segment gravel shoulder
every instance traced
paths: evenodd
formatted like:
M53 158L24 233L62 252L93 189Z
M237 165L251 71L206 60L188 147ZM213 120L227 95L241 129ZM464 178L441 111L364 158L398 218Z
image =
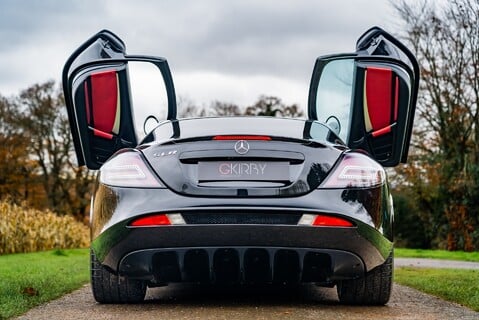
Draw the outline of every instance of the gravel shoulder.
M471 262L451 260L430 259L412 258L395 258L395 267L404 267L408 266L408 267L431 268L440 268L463 269L474 269L479 270L479 262Z
M59 299L31 310L17 319L89 319L229 319L349 319L419 319L423 320L438 319L479 319L478 313L454 303L450 303L407 287L395 284L392 297L388 305L379 307L362 307L344 306L339 304L335 289L319 288L312 285L303 285L291 287L274 286L230 288L179 284L161 288L149 289L145 303L134 305L99 305L93 299L89 285Z

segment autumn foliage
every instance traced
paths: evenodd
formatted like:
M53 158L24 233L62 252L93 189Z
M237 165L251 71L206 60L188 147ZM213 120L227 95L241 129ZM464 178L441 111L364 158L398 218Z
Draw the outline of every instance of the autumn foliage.
M7 98L0 96L0 199L8 198L18 204L25 203L32 207L39 209L49 209L59 214L66 215L72 215L81 221L88 213L89 197L93 173L84 168L78 168L73 150L73 141L71 135L62 92L52 80L41 84L36 84L22 91L19 95Z
M447 2L427 1L419 2L401 1L394 4L405 25L403 37L413 50L417 57L421 68L421 78L416 117L416 124L409 163L400 169L400 182L396 183L397 188L409 197L411 204L417 210L403 214L416 215L416 223L423 223L431 241L430 246L457 250L473 251L479 249L479 74L479 3L475 0L452 0Z

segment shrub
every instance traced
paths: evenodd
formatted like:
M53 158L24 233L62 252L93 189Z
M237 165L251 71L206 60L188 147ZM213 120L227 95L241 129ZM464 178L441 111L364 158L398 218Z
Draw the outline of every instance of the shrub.
M395 243L396 247L417 248L426 249L431 248L431 240L428 236L427 228L423 220L411 197L406 194L397 192L393 195L395 208L394 219Z
M0 201L0 254L33 252L56 249L83 248L89 246L89 231L87 226L70 216L59 216L50 211L42 211L12 204L7 201Z

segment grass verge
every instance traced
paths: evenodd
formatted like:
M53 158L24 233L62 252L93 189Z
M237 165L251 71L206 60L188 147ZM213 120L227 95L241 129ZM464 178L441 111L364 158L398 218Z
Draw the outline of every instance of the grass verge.
M475 262L479 262L479 252L450 251L442 250L432 250L418 249L394 248L394 254L396 258L430 258L434 259L457 260Z
M5 319L22 314L33 307L59 297L80 287L89 281L89 249L71 249L69 250L59 250L22 254L0 255L0 319Z
M439 297L443 299L461 304L474 310L479 312L479 270L434 269L403 267L395 269L395 282L408 286L429 294Z

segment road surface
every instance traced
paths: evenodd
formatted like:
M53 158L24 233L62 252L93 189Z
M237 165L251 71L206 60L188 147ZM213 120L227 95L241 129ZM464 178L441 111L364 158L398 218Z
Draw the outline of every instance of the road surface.
M50 303L33 309L17 319L53 320L82 319L92 320L97 319L212 319L318 319L418 319L423 320L442 319L479 319L479 313L456 304L447 302L407 287L395 284L392 297L388 305L379 307L356 307L339 305L335 289L318 288L313 285L303 285L292 287L273 286L235 288L205 287L194 285L173 285L161 288L149 289L145 303L134 305L99 305L93 299L89 285Z

